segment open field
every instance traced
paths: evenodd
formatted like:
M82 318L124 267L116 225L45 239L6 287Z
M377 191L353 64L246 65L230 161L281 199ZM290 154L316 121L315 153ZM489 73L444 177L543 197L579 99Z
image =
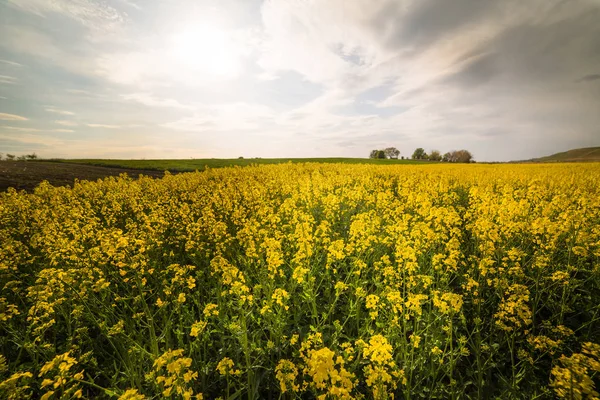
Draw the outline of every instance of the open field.
M137 177L141 174L157 178L163 177L166 170L173 173L182 172L190 172L207 168L215 168L269 164L318 162L322 163L369 164L393 165L398 164L426 164L428 161L396 160L380 160L349 158L305 158L301 159L205 159L183 160L119 160L97 159L42 160L34 161L0 161L0 191L4 191L11 187L20 190L32 191L40 183L46 180L54 186L72 185L75 180L89 180L93 181L110 176L116 176L125 173L132 177Z
M277 165L213 169L152 179L109 178L101 182L82 182L69 189L41 185L33 192L0 192L0 398L172 398L275 399L436 398L511 399L592 398L598 389L600 357L600 163L542 165L452 165L402 166L321 164Z
M361 164L393 165L402 164L420 164L427 163L427 161L384 159L351 158L250 158L248 159L183 159L135 160L85 159L50 160L54 162L72 163L123 168L130 168L150 170L188 171L203 170L206 168L217 168L235 166L244 166L269 164L294 163L328 163Z
M165 175L162 171L112 167L104 167L89 165L82 165L63 163L57 163L34 161L0 161L0 191L5 191L10 187L20 190L31 191L44 180L55 186L73 185L75 180L88 180L93 181L110 176L118 176L119 174L126 173L132 177L136 177L141 174L153 177L161 177Z

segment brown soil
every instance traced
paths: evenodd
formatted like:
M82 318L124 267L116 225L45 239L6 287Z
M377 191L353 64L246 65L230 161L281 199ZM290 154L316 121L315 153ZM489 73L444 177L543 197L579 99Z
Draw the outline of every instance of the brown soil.
M86 165L51 162L27 161L0 161L0 191L6 191L9 187L30 192L40 183L46 180L52 185L57 186L72 185L76 179L81 180L89 180L93 181L110 176L117 176L123 173L127 173L130 177L137 177L141 174L157 178L164 177L164 172L160 171L91 166Z

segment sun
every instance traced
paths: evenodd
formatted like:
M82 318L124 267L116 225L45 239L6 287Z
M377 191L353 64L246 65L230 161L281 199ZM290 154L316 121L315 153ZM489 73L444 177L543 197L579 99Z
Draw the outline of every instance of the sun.
M204 23L185 27L172 35L170 47L171 51L171 61L178 67L194 73L201 73L213 77L230 78L237 75L241 67L241 54L239 46L233 39L230 33L215 25Z

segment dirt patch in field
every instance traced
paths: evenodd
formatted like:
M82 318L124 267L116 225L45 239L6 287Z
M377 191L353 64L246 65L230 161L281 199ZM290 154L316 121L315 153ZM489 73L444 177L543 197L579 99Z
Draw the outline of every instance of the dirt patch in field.
M129 176L137 178L140 174L150 176L156 178L164 177L164 171L115 168L51 162L21 161L0 161L0 191L6 191L9 187L30 192L42 182L46 180L51 184L55 186L73 185L75 179L93 181L110 176L117 176L126 172Z

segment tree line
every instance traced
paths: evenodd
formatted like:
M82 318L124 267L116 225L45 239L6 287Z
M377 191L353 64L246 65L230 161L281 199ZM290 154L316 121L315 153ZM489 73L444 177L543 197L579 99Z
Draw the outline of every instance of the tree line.
M35 160L39 157L34 153L25 155L17 156L16 155L7 153L4 158L8 161L12 161L14 160L18 161ZM3 154L1 152L0 154L0 160L4 159L3 158Z
M369 158L376 159L398 159L399 154L400 156L400 151L394 147L388 147L388 148L381 150L372 150L370 154Z
M425 160L441 162L462 163L469 163L474 162L473 155L467 150L453 150L442 155L439 150L431 150L429 154L422 148L417 148L413 153L411 159L416 160ZM400 151L394 147L389 147L382 150L372 150L370 153L369 158L374 159L399 159Z

